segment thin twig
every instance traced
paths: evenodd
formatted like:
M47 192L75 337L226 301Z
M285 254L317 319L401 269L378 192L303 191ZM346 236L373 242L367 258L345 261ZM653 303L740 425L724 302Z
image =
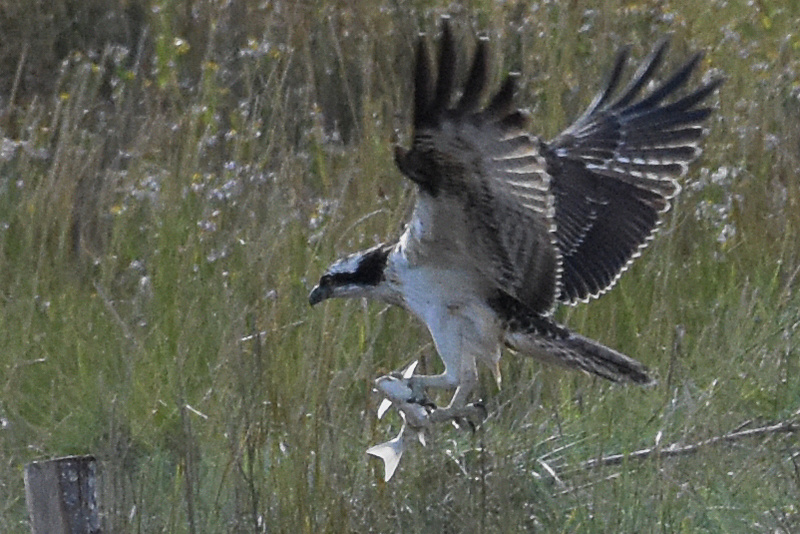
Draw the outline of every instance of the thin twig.
M646 459L653 456L658 457L669 457L685 455L696 453L702 448L724 442L730 443L748 438L780 433L795 433L800 432L800 423L796 421L784 421L773 425L746 430L737 431L707 439L693 444L685 445L674 443L666 447L655 447L639 450L625 454L619 454L588 460L578 464L578 468L587 470L599 467L618 465L625 461Z

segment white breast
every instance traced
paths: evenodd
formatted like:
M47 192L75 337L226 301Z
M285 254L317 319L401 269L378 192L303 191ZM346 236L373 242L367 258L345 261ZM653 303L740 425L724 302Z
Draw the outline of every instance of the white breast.
M503 332L493 310L489 308L479 290L480 286L476 274L466 270L458 270L452 264L439 267L429 261L411 262L406 254L406 247L412 245L410 235L404 235L399 244L388 260L387 281L403 296L404 306L427 325L439 353L447 367L457 365L463 357L468 356L485 361L492 368L498 359ZM426 254L426 260L433 254Z

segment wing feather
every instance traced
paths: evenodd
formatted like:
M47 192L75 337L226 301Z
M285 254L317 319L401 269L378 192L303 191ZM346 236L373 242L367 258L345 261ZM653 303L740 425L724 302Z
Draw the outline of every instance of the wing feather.
M415 70L414 87L414 120L415 124L421 124L426 116L429 110L432 88L431 71L430 60L425 41L420 39L417 46L415 62L416 66Z
M448 105L452 96L455 80L456 58L455 44L453 40L449 25L445 23L442 29L443 35L442 35L438 65L438 73L434 99L431 105L433 111L445 109Z
M486 86L488 70L488 56L486 40L479 40L468 79L465 85L464 91L456 107L456 114L462 114L463 115L475 112L479 106Z
M616 88L620 86L628 53L626 48L618 54L605 86L580 118L550 143L542 144L542 152L547 160L555 202L556 241L561 254L562 267L559 300L568 303L588 300L608 290L651 239L663 213L670 208L670 199L681 190L676 179L686 174L689 165L701 152L699 144L704 134L703 124L713 109L700 106L721 83L723 79L713 79L681 97L678 93L686 86L703 55L695 54L664 81L642 97L642 92L651 83L665 56L668 41L662 40L637 70L619 96L615 98Z
M481 103L488 86L488 54L485 40L479 40L463 88L457 88L458 64L455 44L448 22L444 20L435 76L423 38L417 48L415 77L414 138L411 150L396 148L396 161L403 174L420 186L414 214L418 221L428 216L427 237L416 246L432 248L417 256L435 258L435 246L457 256L453 263L477 273L489 292L498 290L535 313L548 313L557 299L568 304L587 300L608 290L648 243L679 187L677 180L701 151L699 144L705 133L703 124L713 109L702 105L723 81L715 78L687 92L683 92L703 55L696 54L659 84L652 84L667 52L667 40L660 41L623 87L629 49L618 52L604 86L579 119L548 144L526 134L527 118L514 104L515 78L509 75L481 110Z
M536 313L548 313L556 300L559 263L553 224L553 202L545 160L539 152L539 144L525 133L526 116L514 107L514 79L508 76L483 110L479 105L486 89L488 74L487 48L484 41L479 41L461 96L453 106L456 72L455 45L446 18L443 23L437 80L434 85L429 66L416 68L414 141L410 150L397 149L396 158L400 170L420 187L413 218L428 221L425 238L418 240L416 247L432 249L414 251L415 257L442 258L442 249L456 255L455 264L474 273L484 282L487 299L499 292L509 295ZM427 63L426 45L419 45L417 59Z

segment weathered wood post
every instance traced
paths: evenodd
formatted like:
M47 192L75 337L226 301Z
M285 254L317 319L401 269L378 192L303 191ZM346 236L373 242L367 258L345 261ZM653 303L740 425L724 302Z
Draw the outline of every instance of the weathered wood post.
M92 456L73 456L43 461L32 462L26 466L24 475L27 505L31 522L32 534L101 534L97 494L97 460Z

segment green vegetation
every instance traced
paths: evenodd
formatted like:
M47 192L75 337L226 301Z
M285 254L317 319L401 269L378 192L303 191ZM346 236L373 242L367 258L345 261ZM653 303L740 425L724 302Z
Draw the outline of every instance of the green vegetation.
M800 407L800 57L800 6L797 1L467 2L460 6L436 1L174 2L163 0L59 0L48 4L9 0L0 13L0 532L28 533L22 473L28 461L66 454L96 453L104 469L103 500L109 532L797 532L800 528L800 450L797 435L774 434L701 449L690 456L633 461L590 470L575 468L588 459L670 443L690 444L734 430L796 418ZM558 312L570 326L642 360L661 376L655 389L622 387L507 355L503 360L504 387L498 392L487 372L481 384L492 416L475 435L445 428L408 453L391 483L383 484L381 463L364 455L365 448L395 435L398 420L376 422L372 379L420 356L429 367L439 365L426 332L402 311L335 301L310 311L305 298L311 284L333 258L397 235L411 201L411 188L392 166L392 143L409 141L412 45L419 30L435 33L438 17L449 11L467 49L475 30L491 36L499 80L504 71L522 71L520 94L536 133L552 137L590 101L617 47L631 43L634 57L642 58L659 36L672 32L671 68L695 50L707 50L701 69L726 75L703 158L693 168L661 233L614 291L594 303Z

